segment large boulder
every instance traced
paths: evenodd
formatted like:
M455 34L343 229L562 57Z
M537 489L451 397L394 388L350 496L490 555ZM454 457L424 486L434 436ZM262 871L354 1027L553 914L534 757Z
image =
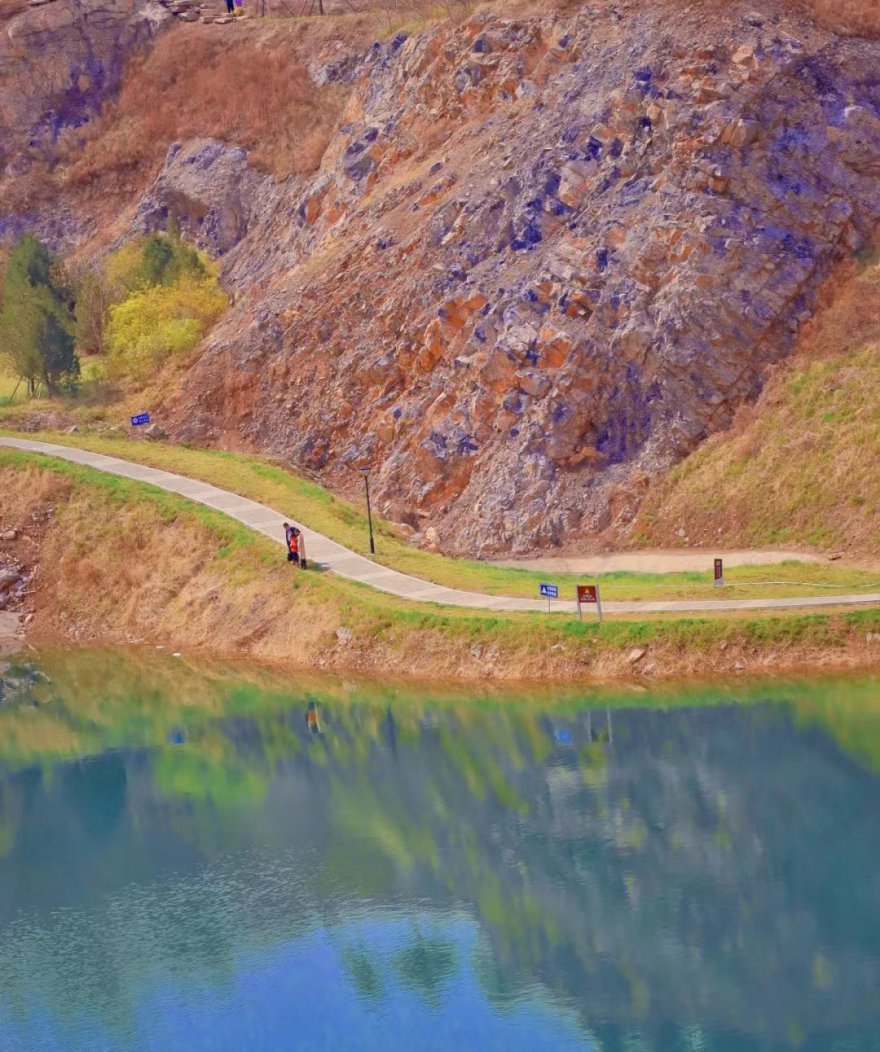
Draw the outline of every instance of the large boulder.
M173 143L169 149L163 169L155 184L139 206L134 224L140 230L164 229L171 218L175 219L190 239L214 256L224 256L247 235L252 216L265 202L267 179L256 172L248 163L246 150L211 139L200 139L184 143Z

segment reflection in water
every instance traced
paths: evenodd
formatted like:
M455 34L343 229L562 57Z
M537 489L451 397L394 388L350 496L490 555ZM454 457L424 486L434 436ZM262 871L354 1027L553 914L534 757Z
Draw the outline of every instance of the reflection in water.
M314 699L309 699L307 703L305 718L307 727L312 734L320 734L320 726L318 714L317 703Z
M600 1052L876 1051L880 1046L880 850L878 835L880 711L874 682L772 688L767 701L699 706L698 697L651 699L640 709L598 696L548 707L530 700L429 701L392 693L333 686L296 691L270 675L242 676L114 657L109 669L94 655L48 655L28 697L0 713L0 1050L590 1048Z

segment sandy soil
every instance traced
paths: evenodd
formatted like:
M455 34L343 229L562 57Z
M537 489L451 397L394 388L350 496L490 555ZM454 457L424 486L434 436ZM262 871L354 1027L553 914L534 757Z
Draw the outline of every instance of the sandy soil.
M765 565L775 565L791 560L807 563L822 563L828 561L828 557L804 552L772 549L724 550L689 549L684 550L656 549L652 550L617 552L580 556L541 557L532 559L495 561L499 566L559 573L579 573L588 574L618 572L664 573L700 570L711 571L714 558L721 557L726 567ZM845 565L855 565L847 560Z
M0 658L7 656L22 648L23 642L23 628L21 619L18 614L10 612L0 611Z

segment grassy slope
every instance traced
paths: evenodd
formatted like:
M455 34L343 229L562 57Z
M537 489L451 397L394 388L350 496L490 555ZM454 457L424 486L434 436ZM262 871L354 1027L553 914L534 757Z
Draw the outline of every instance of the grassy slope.
M677 530L683 526L690 542L729 545L803 544L877 554L880 544L880 473L876 470L880 444L880 265L873 264L847 281L828 310L819 315L808 329L794 358L778 367L757 404L742 411L729 431L711 438L660 482L645 499L635 528L637 540L652 544L678 544Z
M368 554L366 518L358 508L282 468L250 456L82 433L73 436L52 434L32 436L63 444L75 445L198 478L264 503L363 554ZM461 589L496 594L537 597L539 582L549 579L546 573L503 568L473 561L453 559L415 549L395 534L393 527L379 520L376 561L421 578ZM842 591L876 590L880 585L880 575L829 564L788 563L778 566L734 568L726 571L726 598L753 598L826 594L831 589ZM606 599L630 600L719 598L712 582L711 557L706 555L707 571L668 574L614 573L596 575ZM562 595L573 596L577 576L558 574L550 577L560 585Z
M279 559L278 548L220 514L148 486L51 459L0 449L0 483L4 496L2 524L30 523L34 508L50 502L56 508L42 542L42 573L35 630L45 634L112 642L151 641L359 671L483 679L575 679L592 675L611 676L628 672L627 652L634 645L649 647L655 673L723 671L742 663L754 667L786 667L877 659L865 633L880 631L880 611L761 618L624 621L580 624L566 616L476 614L448 608L419 607L338 579L314 573L297 574ZM351 631L350 641L337 635L339 627Z

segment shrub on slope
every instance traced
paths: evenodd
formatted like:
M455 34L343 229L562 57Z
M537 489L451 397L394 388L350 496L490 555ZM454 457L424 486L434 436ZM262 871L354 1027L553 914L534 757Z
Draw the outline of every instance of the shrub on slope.
M143 380L160 368L171 357L185 353L193 348L222 313L227 303L226 297L219 285L217 265L176 237L154 234L128 243L107 260L106 282L116 302L109 308L107 336L111 373Z

